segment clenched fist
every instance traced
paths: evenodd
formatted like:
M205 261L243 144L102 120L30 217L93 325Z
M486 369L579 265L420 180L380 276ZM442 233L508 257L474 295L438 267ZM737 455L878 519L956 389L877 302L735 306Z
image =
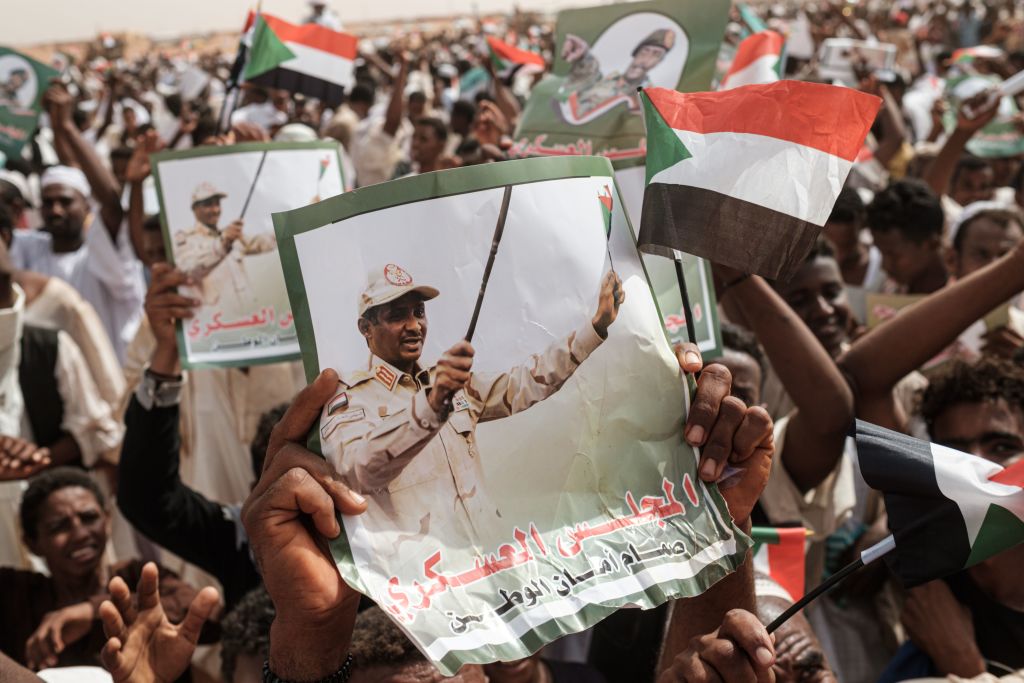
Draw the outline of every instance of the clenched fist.
M446 411L452 396L466 385L470 379L474 352L472 345L467 341L463 340L451 347L438 361L433 385L428 400L432 408L438 413Z

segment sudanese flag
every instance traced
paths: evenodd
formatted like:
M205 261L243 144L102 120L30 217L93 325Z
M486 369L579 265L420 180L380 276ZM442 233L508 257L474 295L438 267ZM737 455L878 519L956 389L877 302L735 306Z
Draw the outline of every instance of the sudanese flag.
M856 439L859 467L866 484L883 492L890 528L895 539L895 549L886 556L887 561L908 587L952 574L983 561L1024 541L1024 459L1005 468L988 460L859 421L856 426Z

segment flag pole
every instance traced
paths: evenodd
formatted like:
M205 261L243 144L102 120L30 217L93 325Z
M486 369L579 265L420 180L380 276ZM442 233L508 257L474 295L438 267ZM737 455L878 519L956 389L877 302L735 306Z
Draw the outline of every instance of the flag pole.
M259 164L249 189L239 217L239 221L243 219L247 211L249 205L257 182L259 178L267 156L267 149L262 152Z
M490 250L483 275L481 285L468 329L464 338L468 342L472 341L484 297L503 232L507 216L512 188L511 184L504 187L504 193Z
M890 535L878 543L863 551L859 557L794 603L767 626L767 631L770 635L783 624L817 598L829 592L845 579L860 569L884 556L895 548L895 540L893 535Z
M674 254L674 262L677 279L681 295L684 315L686 324L689 342L697 346L694 321L683 269L682 256L677 250Z

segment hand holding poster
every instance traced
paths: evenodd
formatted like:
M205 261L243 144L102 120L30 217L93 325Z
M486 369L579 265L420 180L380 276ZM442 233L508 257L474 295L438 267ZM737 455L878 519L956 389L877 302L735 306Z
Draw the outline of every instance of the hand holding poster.
M342 192L343 180L336 142L311 143L256 143L222 147L207 147L181 152L167 152L153 155L153 170L160 202L165 244L173 265L187 274L194 282L181 292L202 302L192 318L179 324L179 347L184 367L247 365L297 359L299 348L278 254L270 213L306 205Z
M554 72L535 87L521 117L511 154L517 156L603 155L612 160L616 168L642 164L645 153L642 111L636 89L654 85L687 92L708 89L714 70L715 60L728 15L729 3L721 0L690 4L658 0L568 10L558 13Z
M343 519L344 534L331 547L344 580L378 602L432 661L450 675L465 663L521 659L559 636L587 628L625 604L653 607L667 599L699 594L742 562L749 541L733 526L720 495L699 482L694 452L683 442L681 432L687 395L606 159L577 158L522 161L428 174L368 188L274 217L308 378L329 367L337 370L341 380L312 439L352 488L368 498L367 513ZM493 245L497 247L471 345L464 341Z

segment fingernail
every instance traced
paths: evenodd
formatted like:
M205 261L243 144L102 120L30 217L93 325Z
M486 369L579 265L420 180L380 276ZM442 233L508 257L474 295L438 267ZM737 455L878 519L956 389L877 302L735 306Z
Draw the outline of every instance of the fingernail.
M688 441L693 445L702 445L705 433L703 426L698 425L693 425L687 432L686 436Z
M358 504L362 504L366 502L366 499L361 495L355 492L356 491L349 490L349 494L352 499Z
M765 667L771 665L773 658L772 654L768 648L762 646L757 648L755 655L758 663Z
M700 364L701 360L699 355L692 351L687 351L684 356L685 363L688 365Z
M701 467L701 475L702 479L710 481L715 478L716 468L715 462L709 459L705 461Z

